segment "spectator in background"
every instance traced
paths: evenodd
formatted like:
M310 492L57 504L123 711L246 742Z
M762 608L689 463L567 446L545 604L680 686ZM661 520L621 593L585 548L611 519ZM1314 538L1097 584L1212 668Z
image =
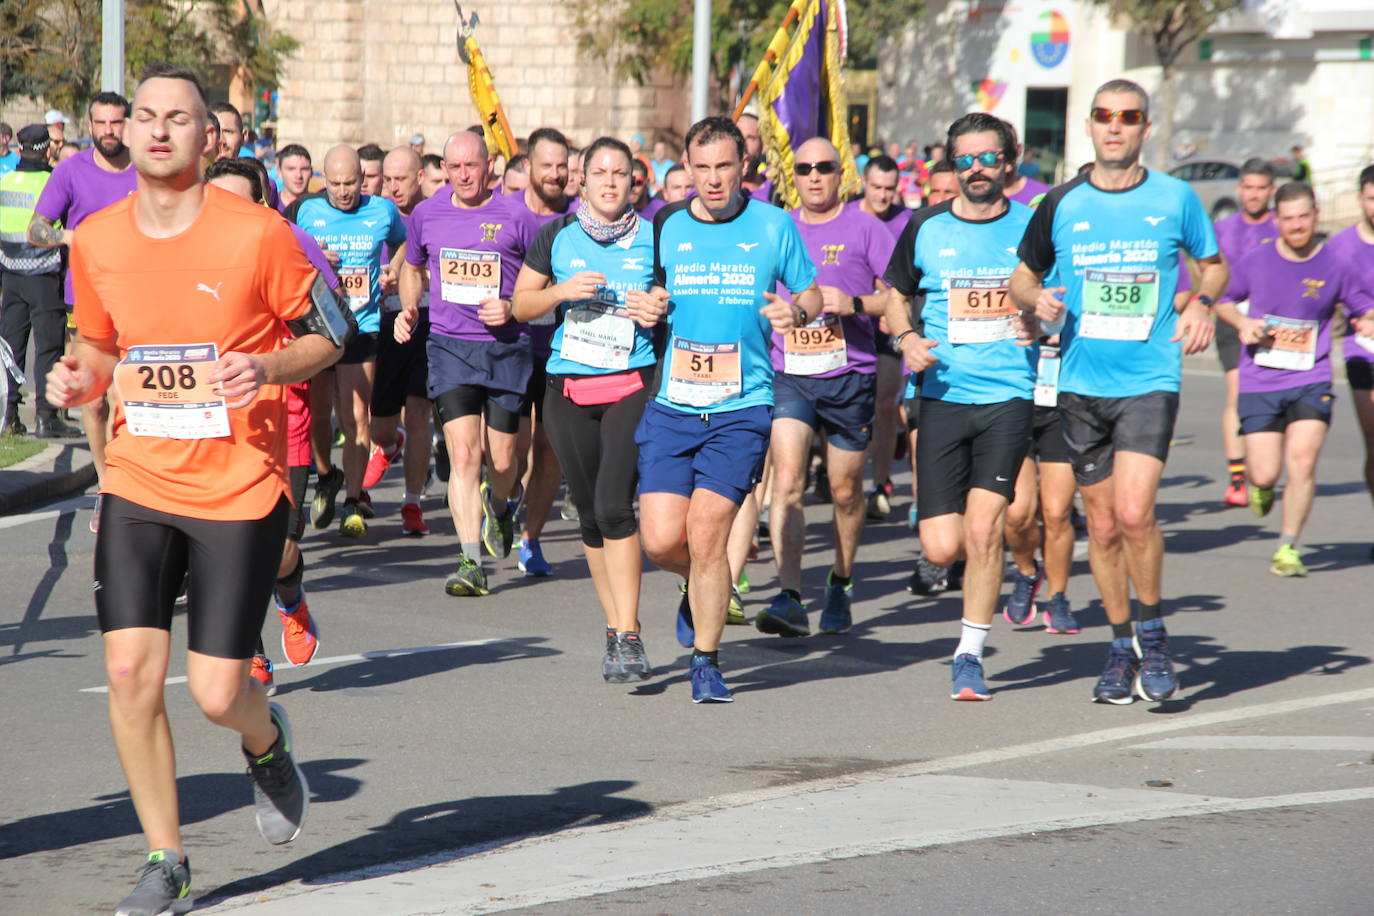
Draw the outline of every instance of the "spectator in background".
M528 157L522 153L517 153L506 166L504 181L502 187L502 193L509 194L523 191L529 186Z
M930 171L928 187L924 202L924 206L933 206L958 196L960 192L957 174L948 159L942 159L933 166Z
M56 109L51 109L45 113L45 122L48 132L50 141L47 153L49 163L55 163L61 147L65 142L65 126L71 122L66 116Z
M308 193L308 186L313 173L313 166L309 151L302 145L293 143L282 148L278 153L278 166L277 170L281 185L280 197L283 209Z
M1293 180L1312 185L1312 172L1310 163L1305 156L1303 146L1295 145L1290 149L1292 161L1295 165Z
M426 155L424 151L426 140L423 135L417 133L410 138L409 143L410 147L422 158Z
M570 197L576 198L580 196L583 180L582 149L570 148L568 161L569 177L565 193Z
M244 152L246 137L241 116L237 108L228 102L221 101L210 104L210 110L219 126L219 139L214 159L236 158L241 155L251 155L251 150Z
M666 141L658 140L653 145L653 153L650 162L652 173L652 185L655 192L661 191L668 171L674 166L675 162L671 156Z
M864 151L862 145L857 142L851 143L851 151L855 161L857 171L862 174L870 158Z
M430 197L440 188L447 184L447 178L441 157L436 154L424 154L421 158L424 169L421 182L422 192L426 198Z
M382 192L382 164L386 154L376 143L368 143L358 149L358 156L361 161L362 175L362 194L372 196L380 196Z
M650 202L649 173L650 169L641 159L633 159L631 163L632 174L630 192L630 202L634 210L642 215L646 207Z
M20 157L17 151L10 149L10 144L13 138L13 128L8 123L0 122L0 174L12 171L18 163Z
M81 152L81 147L76 143L72 141L67 141L62 147L58 155L58 164Z
M672 203L686 199L693 188L693 182L685 167L680 163L674 165L666 172L661 193L661 197L665 204Z

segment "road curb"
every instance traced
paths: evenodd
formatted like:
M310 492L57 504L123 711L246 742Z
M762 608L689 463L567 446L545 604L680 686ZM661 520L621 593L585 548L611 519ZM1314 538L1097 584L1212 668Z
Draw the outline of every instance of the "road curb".
M33 503L55 499L89 486L96 478L95 469L90 459L89 451L84 442L79 444L71 443L53 443L36 455L0 471L0 515L13 513Z

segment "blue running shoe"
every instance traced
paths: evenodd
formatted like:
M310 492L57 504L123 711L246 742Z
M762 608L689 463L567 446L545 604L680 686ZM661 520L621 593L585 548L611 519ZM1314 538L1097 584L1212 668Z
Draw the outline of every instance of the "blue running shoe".
M1111 645L1105 668L1093 690L1093 701L1121 705L1128 705L1133 702L1132 690L1138 664L1137 656L1129 649Z
M692 686L693 702L699 704L705 702L715 702L724 703L733 702L733 696L724 681L718 666L707 656L693 656L691 663L690 675Z
M1006 620L1016 626L1022 626L1032 621L1035 615L1034 598L1043 581L1043 566L1037 563L1034 575L1028 575L1013 567L1012 575L1013 589L1003 609L1003 613Z
M1080 629L1071 611L1069 603L1063 592L1051 596L1044 610L1046 632L1053 634L1077 634Z
M844 585L838 585L833 582L833 569L827 576L826 598L825 605L818 622L818 632L835 634L844 632L852 626L851 604L853 587L852 582Z
M957 655L953 661L951 699L961 701L986 701L993 698L984 680L981 658L968 653Z
M602 665L603 680L608 683L620 683L626 680L623 662L620 653L619 641L615 630L608 627L605 631L605 646Z
M788 638L806 636L811 633L806 618L806 610L801 604L784 592L779 594L766 610L761 611L755 618L755 626L761 633L777 635Z
M1178 683L1168 652L1167 633L1162 625L1148 629L1142 625L1138 630L1135 640L1136 652L1140 659L1134 685L1136 695L1145 700L1157 702L1169 699L1177 691Z
M695 640L694 625L690 606L686 580L679 585L681 596L676 622L676 637L680 645L686 648L693 648Z
M518 568L527 577L546 577L551 576L553 571L551 566L542 555L542 551L538 538L520 541L518 552Z

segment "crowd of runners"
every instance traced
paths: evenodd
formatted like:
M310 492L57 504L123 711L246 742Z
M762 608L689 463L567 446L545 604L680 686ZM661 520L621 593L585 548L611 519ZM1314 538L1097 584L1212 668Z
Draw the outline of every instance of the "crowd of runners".
M578 148L554 128L537 129L499 177L481 130L456 130L433 158L417 143L393 148L335 146L318 159L297 143L278 149L276 175L243 153L244 123L231 105L208 105L194 73L161 66L147 73L131 101L103 92L88 109L94 147L48 171L49 131L20 131L19 179L0 187L34 211L23 227L3 223L4 321L27 311L48 370L37 421L61 432L62 411L79 408L99 475L94 597L105 644L113 736L151 852L138 885L117 912L131 916L189 910L191 880L179 830L171 737L162 696L175 605L186 604L189 691L209 719L241 734L264 838L285 844L302 830L309 799L261 630L274 606L285 661L307 665L321 644L301 539L308 527L364 540L377 513L368 494L394 466L404 481L400 530L433 538L421 498L439 480L456 539L443 591L451 597L489 597L488 564L514 561L526 577L551 577L539 540L563 487L605 620L601 677L616 684L653 676L643 624L662 631L671 611L640 611L642 558L682 578L674 635L689 650L693 702L731 702L719 654L726 625L743 623L747 563L763 538L770 543L779 591L752 619L758 631L787 638L847 632L865 522L893 512L892 465L903 454L912 461L915 596L960 591L963 610L949 684L953 700L989 700L983 654L996 612L1020 627L1042 615L1048 634L1079 633L1068 589L1080 499L1093 581L1111 628L1093 701L1168 700L1178 688L1168 649L1156 498L1178 411L1182 358L1218 346L1229 396L1221 427L1231 467L1223 500L1266 516L1284 479L1273 574L1306 576L1298 545L1334 400L1332 347L1341 339L1355 413L1374 457L1374 165L1353 178L1365 218L1327 241L1316 233L1317 201L1306 183L1279 184L1265 159L1248 161L1240 181L1241 211L1214 226L1190 186L1139 163L1151 126L1146 91L1124 79L1103 84L1085 115L1096 159L1076 177L1053 189L1022 173L1016 127L989 114L967 114L949 125L942 160L922 172L923 209L902 205L902 167L885 155L865 159L861 195L843 199L841 155L824 137L798 145L791 176L765 173L756 118L706 117L687 131L681 163L606 135ZM804 594L805 495L814 483L831 505L831 564L821 595ZM69 305L76 334L64 354L39 314ZM771 188L794 181L802 206L788 213L768 202ZM70 252L65 290L53 253Z

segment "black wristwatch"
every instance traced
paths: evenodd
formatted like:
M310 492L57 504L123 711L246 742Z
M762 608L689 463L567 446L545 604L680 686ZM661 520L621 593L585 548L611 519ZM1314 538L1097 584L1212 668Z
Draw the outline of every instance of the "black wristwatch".
M1205 307L1212 308L1215 304L1212 298L1203 294L1199 294L1193 298L1202 303Z
M852 303L855 314L864 314L864 308L862 298L861 296L856 295L852 297Z

